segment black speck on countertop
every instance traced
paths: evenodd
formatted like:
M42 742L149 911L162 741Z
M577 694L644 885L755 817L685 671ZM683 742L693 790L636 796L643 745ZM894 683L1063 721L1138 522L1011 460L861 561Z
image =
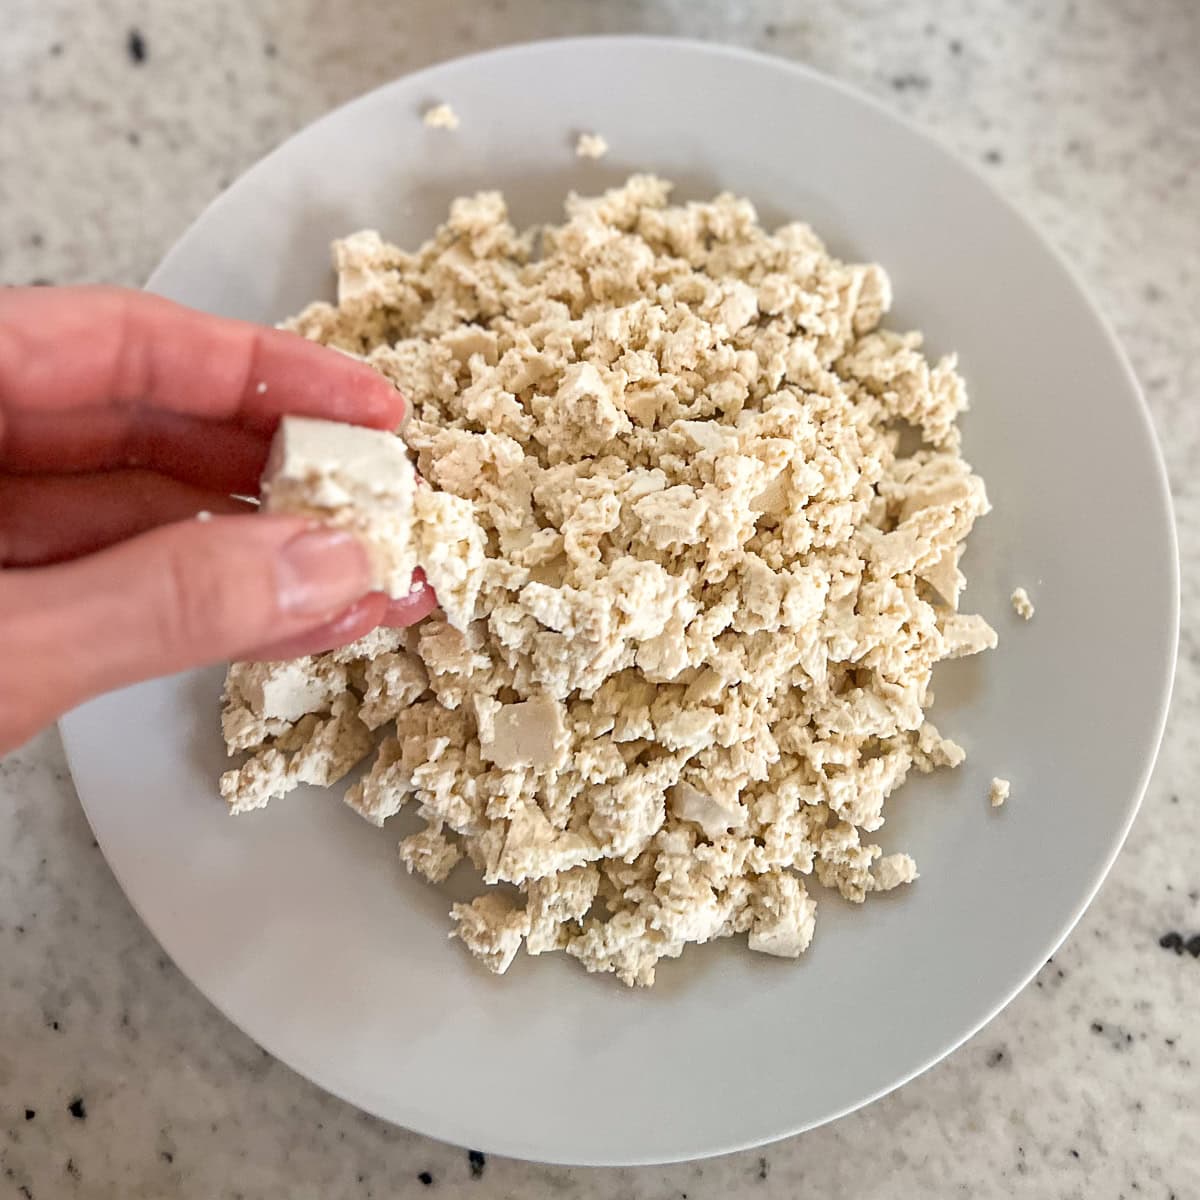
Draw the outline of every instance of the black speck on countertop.
M482 1152L475 1150L468 1151L468 1161L472 1179L478 1179L482 1177L486 1168L487 1163L486 1156Z
M68 1110L75 1119L80 1120L85 1120L87 1116L86 1104L81 1096L80 1096L72 1100L68 1106Z
M987 1060L987 1066L993 1068L998 1066L1005 1061L1006 1056L1004 1048L999 1048L989 1053Z
M1095 1021L1093 1021L1090 1026L1092 1033L1100 1034L1104 1032L1104 1027L1102 1023Z
M434 1181L432 1174L428 1171L423 1171L418 1174L418 1179L424 1186L428 1187L432 1185Z
M26 1121L32 1121L36 1116L36 1110L27 1107L24 1111L24 1116Z
M1176 931L1170 931L1159 937L1158 945L1164 949L1173 950L1178 954L1182 953L1184 945L1184 940L1181 934Z
M144 36L135 26L129 30L127 41L127 50L131 61L135 64L141 64L147 59L147 48Z
M770 1168L768 1160L764 1157L760 1157L758 1163L758 1179L763 1182L768 1178Z
M1196 934L1189 938L1185 944L1185 948L1192 957L1200 957L1200 934Z

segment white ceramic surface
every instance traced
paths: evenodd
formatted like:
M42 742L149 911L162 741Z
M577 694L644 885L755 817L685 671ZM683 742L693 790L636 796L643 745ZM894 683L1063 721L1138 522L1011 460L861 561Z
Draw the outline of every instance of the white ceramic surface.
M519 47L447 64L383 88L321 120L253 168L202 216L153 276L152 288L203 309L271 321L330 289L325 242L367 224L404 243L426 236L457 193L500 186L520 223L555 216L567 189L593 190L644 169L675 179L689 198L728 188L750 195L766 220L808 219L838 253L884 262L898 293L893 323L923 328L932 352L957 348L972 394L965 453L986 478L996 510L971 537L966 601L1000 628L1000 650L939 671L935 719L971 753L963 770L914 780L893 798L883 844L915 853L923 873L918 885L857 910L823 897L813 949L798 965L766 960L730 943L688 952L649 993L629 993L564 961L520 959L505 979L487 977L446 937L446 897L402 875L389 834L379 834L326 794L299 794L251 818L227 819L214 789L223 758L216 718L219 670L178 677L104 697L65 719L63 730L74 776L99 842L130 899L176 962L233 1021L275 1055L333 1092L391 1121L462 1144L551 1162L634 1163L700 1156L771 1139L823 1122L896 1086L953 1048L998 1010L1046 959L1092 896L1133 818L1161 733L1177 637L1177 566L1165 480L1146 414L1120 351L1064 267L1020 218L960 162L874 104L802 68L715 47L624 38ZM449 100L463 120L455 134L425 129L418 114L434 100ZM599 130L614 148L598 165L573 158L578 130ZM1020 582L1036 596L1038 616L1027 626L1011 615L1007 595ZM985 800L993 773L1013 779L1013 801L998 813Z

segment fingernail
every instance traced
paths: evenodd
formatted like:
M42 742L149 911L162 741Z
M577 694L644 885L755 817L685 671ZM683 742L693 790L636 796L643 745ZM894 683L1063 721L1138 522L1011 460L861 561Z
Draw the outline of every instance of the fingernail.
M393 628L402 628L415 624L429 614L437 605L436 597L428 584L422 583L402 599L390 601L380 623Z
M338 613L370 590L369 566L366 552L362 545L349 534L325 528L306 530L286 542L279 553L276 571L280 609L288 615L323 619Z

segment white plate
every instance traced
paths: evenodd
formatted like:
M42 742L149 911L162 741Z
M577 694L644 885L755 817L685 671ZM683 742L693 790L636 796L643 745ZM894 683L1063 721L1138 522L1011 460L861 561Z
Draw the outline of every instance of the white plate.
M859 1106L923 1070L979 1028L1026 983L1079 917L1115 856L1134 815L1160 739L1177 641L1177 559L1165 476L1144 406L1119 348L1060 260L969 168L875 104L800 67L720 47L642 39L598 39L521 46L447 64L383 87L317 122L249 171L198 220L152 277L152 289L211 311L272 322L331 290L326 242L365 225L409 245L429 234L454 196L480 188L504 188L520 223L556 217L567 189L593 190L648 168L677 181L688 199L728 188L751 196L766 221L809 219L837 252L886 264L898 297L893 323L925 330L933 353L958 348L974 406L965 423L966 454L985 477L996 509L970 538L966 603L999 627L999 651L939 669L935 717L970 753L963 770L914 779L891 802L884 849L911 849L923 870L917 885L855 909L823 897L813 950L799 964L766 959L733 942L688 951L651 992L629 992L558 957L520 958L505 979L489 977L447 935L447 897L402 874L391 834L372 829L329 794L298 794L255 816L230 820L215 792L223 757L217 723L218 669L147 684L92 702L62 723L75 781L102 848L133 904L179 966L232 1021L288 1065L365 1110L438 1138L509 1155L560 1162L625 1165L714 1154L798 1132ZM572 143L581 129L602 132L613 149L599 164L576 160ZM422 109L444 99L462 118L457 133L425 129ZM1038 614L1027 626L1010 612L1008 594L1021 583L1034 595ZM1011 777L1014 798L999 812L986 804L992 774Z

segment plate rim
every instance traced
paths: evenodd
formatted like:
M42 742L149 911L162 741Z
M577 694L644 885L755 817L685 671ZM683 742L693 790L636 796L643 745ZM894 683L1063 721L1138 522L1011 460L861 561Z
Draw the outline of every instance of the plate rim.
M859 88L801 62L741 46L697 39L645 34L608 34L544 38L514 43L447 58L393 78L334 107L299 128L251 164L195 216L166 251L143 286L150 292L200 225L222 210L237 185L317 128L402 83L412 88L451 65L462 67L496 58L604 47L667 48L735 60L797 75L871 109L875 116L930 145L988 191L1062 273L1076 299L1104 339L1135 402L1136 411L1151 450L1157 493L1167 527L1169 636L1147 752L1126 813L1099 871L1031 966L966 1032L952 1034L942 1047L908 1073L818 1119L794 1124L784 1119L757 1138L739 1138L699 1150L648 1155L591 1157L523 1154L520 1148L481 1142L477 1148L502 1156L549 1164L594 1167L659 1165L699 1160L757 1148L835 1121L898 1089L942 1061L983 1029L1023 990L1074 929L1107 878L1137 816L1160 753L1175 682L1180 636L1181 574L1177 524L1163 452L1143 390L1103 308L1092 298L1075 267L1035 220L1013 202L978 167L938 135ZM313 1085L358 1110L418 1134L449 1144L459 1144L438 1123L415 1120L400 1126L394 1118L346 1095L341 1088L321 1081L322 1070L297 1053L279 1054L268 1039L253 1035L179 965L100 844L102 854L130 906L188 983L240 1032ZM78 782L73 732L78 710L61 717L59 727L72 780L90 827L94 822Z

